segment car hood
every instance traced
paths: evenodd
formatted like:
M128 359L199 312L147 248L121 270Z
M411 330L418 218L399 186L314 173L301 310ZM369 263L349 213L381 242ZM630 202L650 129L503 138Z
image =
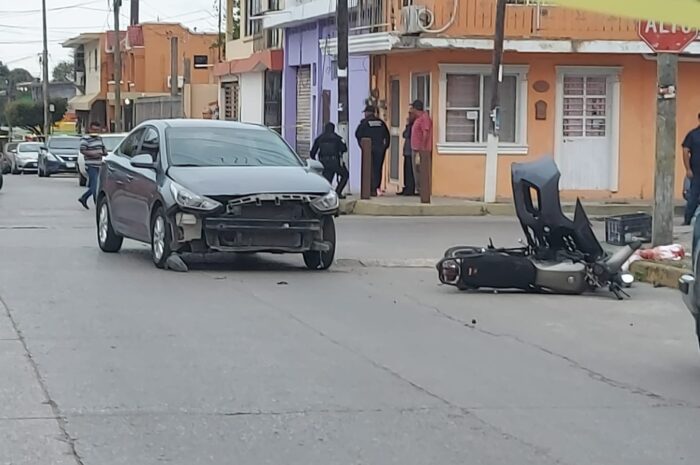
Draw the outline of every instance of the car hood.
M79 149L65 149L53 148L49 148L48 151L53 154L59 156L77 156L79 152Z
M302 167L170 167L167 173L171 179L198 194L212 196L245 195L267 193L291 193L326 194L330 189L330 185L323 177Z
M21 159L30 159L34 160L38 159L38 152L19 152L15 155Z

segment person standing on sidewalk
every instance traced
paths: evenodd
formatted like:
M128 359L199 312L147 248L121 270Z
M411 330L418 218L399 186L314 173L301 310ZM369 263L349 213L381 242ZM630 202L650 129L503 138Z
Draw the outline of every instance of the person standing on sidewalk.
M421 160L423 157L428 158L432 151L433 141L433 123L428 113L424 109L424 103L420 100L415 100L412 105L412 112L414 117L414 121L411 133L411 146L413 153L412 159L413 163L413 172L417 193L421 190L420 176Z
M684 225L690 225L692 219L698 206L700 199L700 114L698 114L698 126L689 132L686 136L682 144L683 152L683 160L686 171L686 175L690 180L690 186L688 194L684 220Z
M331 184L336 174L339 178L336 191L340 198L345 198L343 191L348 182L349 176L348 170L342 163L342 156L347 150L347 146L343 140L335 131L335 124L329 121L324 128L324 132L314 141L310 154L311 159L315 159L318 153L319 160L323 165L323 175Z
M414 196L416 193L416 186L414 177L412 156L413 154L411 143L412 128L414 123L413 108L414 107L410 106L405 128L402 135L404 140L403 151L404 160L403 167L404 189L397 195L408 196Z
M372 196L380 195L381 179L386 152L390 144L390 133L385 123L376 114L376 108L371 105L367 105L364 110L365 117L360 123L356 131L355 135L360 146L362 138L369 138L372 142L372 150L371 154L372 160L371 193Z
M86 191L78 200L85 209L89 209L87 202L91 195L94 203L96 201L97 187L99 171L103 158L106 154L106 150L102 139L100 135L101 127L99 123L91 121L88 133L81 138L80 151L84 157L88 180L88 187Z

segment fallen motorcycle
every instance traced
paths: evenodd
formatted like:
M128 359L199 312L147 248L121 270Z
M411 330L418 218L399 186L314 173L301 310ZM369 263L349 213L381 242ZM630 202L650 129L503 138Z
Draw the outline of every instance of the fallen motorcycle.
M632 275L622 272L623 265L641 246L640 241L628 244L611 255L606 254L596 237L581 202L577 200L573 222L562 212L559 191L560 172L552 158L546 157L536 161L512 164L511 175L515 209L527 241L523 246L511 248L496 248L491 242L487 247L459 246L449 248L436 266L441 283L455 286L461 290L492 289L515 289L530 292L546 292L560 294L581 294L599 289L606 288L618 298L629 297L623 289L633 282Z

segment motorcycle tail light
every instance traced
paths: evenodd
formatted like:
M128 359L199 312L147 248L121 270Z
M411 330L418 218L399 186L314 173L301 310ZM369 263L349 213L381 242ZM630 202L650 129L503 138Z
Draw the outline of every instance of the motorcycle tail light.
M441 277L443 282L449 284L456 284L459 280L461 272L459 263L455 260L444 260L441 265Z

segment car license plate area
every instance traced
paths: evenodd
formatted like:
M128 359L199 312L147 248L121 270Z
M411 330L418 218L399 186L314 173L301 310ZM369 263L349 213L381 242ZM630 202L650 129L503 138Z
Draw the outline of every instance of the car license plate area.
M293 248L297 248L302 246L302 234L297 232L281 231L256 231L246 232L228 231L219 233L219 239L220 245L227 247L237 247L246 248L250 247Z

